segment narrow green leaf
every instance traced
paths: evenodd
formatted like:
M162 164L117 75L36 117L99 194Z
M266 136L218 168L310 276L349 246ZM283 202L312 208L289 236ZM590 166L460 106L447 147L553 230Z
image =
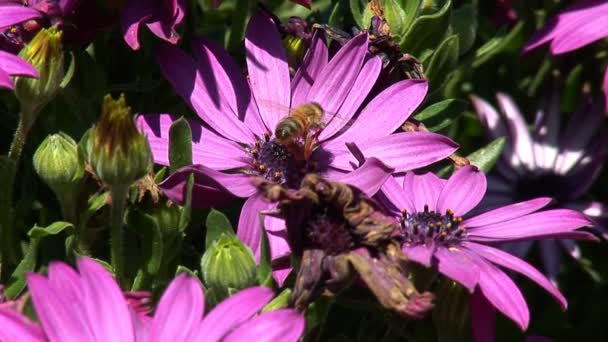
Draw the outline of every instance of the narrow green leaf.
M184 205L182 206L179 220L179 224L178 226L179 230L183 232L186 228L190 222L192 213L192 195L194 184L194 175L190 173L186 186L186 199Z
M73 52L70 52L70 62L68 67L64 75L64 77L60 84L60 88L65 88L70 82L73 78L76 66L76 58Z
M392 36L400 36L404 33L405 29L406 14L403 8L402 9L396 0L382 0L382 4L384 13L388 24L391 29Z
M79 218L79 225L85 227L88 221L92 215L93 215L105 205L106 205L107 198L110 192L104 192L102 193L98 193L94 194L88 199L87 208L85 211L83 211Z
M485 173L489 172L498 160L505 146L506 142L506 137L499 137L484 147L474 152L467 156L467 158L472 164L476 166Z
M426 50L433 50L444 38L449 27L451 14L452 5L451 0L447 0L438 12L430 14L422 15L415 19L413 23L405 33L400 43L401 51L411 54L420 58L421 54Z
M205 246L208 250L213 243L213 242L220 238L224 234L230 235L234 235L234 231L230 222L226 216L222 212L212 209L209 213L206 220L206 225L207 229L205 241Z
M423 122L429 131L436 132L446 127L468 107L467 102L457 99L447 99L430 105L414 116L415 119Z
M262 285L267 286L272 286L274 280L272 276L271 257L269 242L267 233L264 224L264 216L260 215L261 242L260 261L258 268L258 280Z
M72 223L61 221L57 221L46 227L40 227L36 225L28 232L28 236L33 239L38 239L47 236L52 235L56 235L66 229L73 230L74 226L73 227Z
M32 272L35 270L38 251L39 239L32 239L28 248L28 249L23 258L9 278L5 292L6 296L11 299L16 299L26 286L25 274L28 272Z
M468 51L474 44L476 37L478 24L477 19L477 7L473 4L465 4L452 12L451 25L455 34L459 37L460 56Z
M403 23L402 34L406 32L414 22L418 13L420 6L422 0L398 0L399 7L403 9L404 13L404 18Z
M502 36L494 37L475 51L475 59L472 65L475 68L479 67L504 51L513 50L517 50L523 37L523 31L524 25L523 21L519 21L506 35L503 31Z
M575 111L580 95L581 90L582 86L582 77L583 65L579 64L569 73L567 77L564 85L564 89L561 98L561 107L562 111L570 113Z
M198 271L193 271L187 267L182 265L179 265L176 270L175 276L177 276L183 273L185 273L191 276L199 278L198 277ZM207 293L205 293L205 296L207 296Z
M272 311L284 308L288 306L290 297L291 297L292 291L290 288L286 288L278 295L265 306L262 308L261 313Z
M351 13L355 22L359 28L363 29L367 27L370 23L364 23L363 18L363 12L365 7L367 7L367 1L355 0L349 0L350 7Z
M170 171L173 172L178 169L192 164L192 134L191 129L187 121L182 117L171 124L169 131L169 153Z
M161 232L156 220L153 217L138 210L130 210L127 216L127 228L139 235L142 241L142 257L146 273L153 275L158 273L162 261L163 253L163 241Z
M456 66L458 61L459 41L457 35L451 35L442 42L433 55L426 69L426 73L431 89L436 90L442 86Z
M154 182L157 184L163 181L165 177L167 171L167 167L163 167L157 172L156 173L154 177Z

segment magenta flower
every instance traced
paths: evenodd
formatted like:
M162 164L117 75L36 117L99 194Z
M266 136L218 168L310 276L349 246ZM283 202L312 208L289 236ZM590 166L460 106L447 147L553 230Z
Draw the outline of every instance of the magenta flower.
M538 32L528 41L524 47L524 52L527 52L540 46L550 42L550 47L551 53L555 55L565 53L578 49L608 36L608 25L605 23L608 18L608 2L604 0L584 0L575 3L560 13L548 22L543 29ZM606 99L606 110L608 110L608 67L604 76L603 88Z
M222 302L203 318L204 308L204 296L199 280L184 274L180 275L171 282L159 302L153 318L137 314L128 305L117 283L103 267L91 259L78 259L78 272L67 265L59 262L50 264L47 278L37 274L29 274L26 278L40 325L30 322L27 318L12 310L0 308L0 341L123 341L176 341L274 341L279 337L284 341L297 341L304 330L304 318L294 310L284 309L257 315L260 310L274 295L270 289L262 287L254 287L241 291Z
M24 60L19 57L4 51L0 51L0 88L14 89L14 84L10 76L24 76L33 77L37 78L39 75L36 69Z
M392 171L401 172L425 166L452 154L458 145L446 137L431 133L394 133L422 101L427 91L427 82L409 80L398 82L379 94L360 110L381 71L381 59L367 55L367 34L357 36L344 45L331 60L323 38L316 34L302 65L291 80L286 57L276 25L266 14L256 14L248 24L245 43L249 80L243 76L237 65L223 49L208 40L196 40L193 45L194 59L172 46L163 46L158 52L158 61L164 74L176 91L197 113L205 125L190 121L193 132L193 162L200 165L185 168L173 174L160 186L173 201L183 202L185 183L190 172L195 174L194 203L200 206L217 204L229 194L247 199L239 219L238 236L259 256L260 227L258 211L275 207L264 201L250 180L250 175L258 175L292 188L298 188L303 172L316 172L331 180L349 183L371 195L377 191ZM276 141L273 134L279 120L287 115L289 108L316 101L325 111L326 127L321 131L314 151L309 160L297 160L286 147ZM146 115L138 117L138 124L148 137L157 164L168 165L168 129L174 118L168 115ZM280 220L267 218L265 227L269 233L273 260L290 252L285 239L284 223ZM368 159L361 167L344 144L355 140Z
M517 286L499 267L503 267L522 274L546 289L560 304L565 309L567 304L565 299L552 283L533 267L517 257L488 245L502 242L554 238L586 238L588 234L574 230L592 224L583 214L567 209L539 210L549 204L552 199L540 198L509 205L468 218L462 218L482 200L486 191L486 176L474 166L465 166L456 171L448 180L441 179L432 173L417 175L411 172L400 178L389 178L382 189L385 199L396 217L400 219L403 237L403 250L410 259L427 267L434 267L442 274L454 280L489 303L515 322L522 329L526 329L529 321L529 313L527 305Z
M185 5L184 0L129 0L126 8L122 16L121 22L122 30L125 42L134 50L140 49L139 36L139 28L144 23L152 33L159 38L172 44L176 44L179 41L180 37L175 28L183 21L185 13Z
M497 97L500 113L484 100L472 96L472 102L489 138L494 139L500 136L507 136L507 145L495 172L489 176L488 192L482 203L483 209L491 209L517 201L528 200L542 196L553 197L557 206L578 210L594 219L606 237L606 224L608 224L608 208L600 202L587 200L583 197L588 191L601 171L608 152L607 135L602 100L593 104L588 98L574 114L565 128L560 129L560 97L558 92L554 91L545 100L545 105L539 109L531 133L523 115L510 97L499 93ZM555 282L560 268L560 249L566 250L568 254L576 258L580 253L574 241L570 240L545 240L538 242L546 274ZM533 246L535 241L526 241L505 245L508 251L520 257L524 258Z

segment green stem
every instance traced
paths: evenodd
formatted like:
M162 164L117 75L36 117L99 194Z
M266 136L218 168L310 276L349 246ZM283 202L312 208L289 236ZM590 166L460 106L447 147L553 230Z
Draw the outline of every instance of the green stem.
M28 125L23 121L23 115L21 115L18 124L14 137L9 150L8 157L12 160L16 162L20 159L27 137L29 129Z
M75 229L74 238L75 238L74 251L79 255L90 255L90 252L84 234L83 228L78 221L77 212L77 208L76 197L71 194L66 194L59 198L62 214L64 220L73 224Z
M116 279L121 286L124 286L124 267L123 236L124 214L128 186L112 186L111 189L112 202L111 211L111 260L115 273Z

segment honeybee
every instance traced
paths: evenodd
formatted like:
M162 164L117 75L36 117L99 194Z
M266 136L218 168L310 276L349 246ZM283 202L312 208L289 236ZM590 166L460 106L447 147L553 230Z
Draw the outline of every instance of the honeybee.
M278 123L275 129L275 138L278 143L285 146L299 159L308 160L314 150L316 141L318 137L325 125L323 121L324 111L320 105L315 102L310 102L299 106L291 110L288 115L282 118ZM303 148L298 145L300 140L304 141Z

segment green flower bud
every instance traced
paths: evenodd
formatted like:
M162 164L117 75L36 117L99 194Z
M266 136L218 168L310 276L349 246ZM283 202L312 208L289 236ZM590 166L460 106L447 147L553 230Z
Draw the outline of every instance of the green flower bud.
M55 193L58 197L74 195L74 191L79 185L84 173L84 164L79 157L76 143L71 137L61 131L60 133L47 136L37 149L33 157L34 168L39 176Z
M39 111L55 96L64 77L64 56L62 44L62 32L55 27L45 29L41 29L32 40L20 51L19 56L34 66L39 73L40 78L20 77L15 77L15 94L19 100L24 121L28 127L32 125Z
M287 56L288 60L288 64L292 67L296 67L302 60L306 49L306 45L302 39L294 35L288 34L283 40L283 45L285 49Z
M110 187L127 187L151 171L152 167L152 154L147 138L138 131L131 114L131 109L127 105L123 94L117 101L108 94L104 99L101 117L98 124L85 133L81 142L82 149L84 156L100 179Z
M201 268L203 280L206 286L213 289L219 298L225 298L232 292L257 284L256 269L256 263L250 249L239 240L235 235L224 235L219 238L212 245L204 254L201 261Z

